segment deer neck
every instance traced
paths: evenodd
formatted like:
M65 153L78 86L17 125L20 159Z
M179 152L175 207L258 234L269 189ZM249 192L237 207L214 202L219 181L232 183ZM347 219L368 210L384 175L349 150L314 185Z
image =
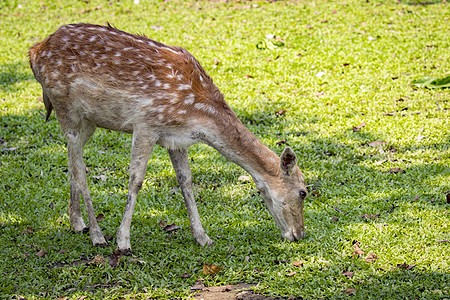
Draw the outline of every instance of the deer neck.
M222 118L218 118L214 121L215 125L213 130L206 134L204 140L208 145L214 148L225 157L238 165L248 172L253 178L258 189L263 190L267 190L267 184L271 179L280 175L280 169L279 165L280 161L279 157L265 145L241 123L234 113L230 113L227 117Z

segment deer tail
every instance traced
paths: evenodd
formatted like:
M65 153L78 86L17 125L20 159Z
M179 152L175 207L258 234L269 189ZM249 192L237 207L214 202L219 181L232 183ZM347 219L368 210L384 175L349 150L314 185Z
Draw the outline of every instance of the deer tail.
M46 115L45 121L47 122L50 116L53 109L53 106L50 100L44 91L43 96L43 101L47 112Z

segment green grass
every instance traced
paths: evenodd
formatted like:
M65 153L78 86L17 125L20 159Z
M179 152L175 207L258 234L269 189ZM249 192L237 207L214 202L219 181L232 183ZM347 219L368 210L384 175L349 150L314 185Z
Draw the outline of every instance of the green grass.
M4 1L0 3L0 259L0 298L54 299L59 297L109 299L187 298L196 280L203 278L206 286L239 283L256 283L255 291L272 296L337 299L444 299L450 298L450 222L450 206L445 198L450 189L450 90L415 89L411 85L412 80L427 76L442 78L450 74L450 5L437 1L421 4L417 1L372 1L204 2L192 3L176 1L146 3L81 1L29 1ZM54 31L61 25L75 22L110 23L125 31L141 33L165 43L184 47L196 56L223 92L228 102L245 124L279 155L285 145L276 143L283 140L296 151L312 194L305 203L306 239L293 243L284 241L252 184L237 180L246 173L203 144L193 146L190 151L196 197L205 229L216 244L210 248L200 248L190 235L187 215L180 192L173 192L177 182L165 150L157 147L148 166L147 176L135 210L132 228L133 257L123 258L117 268L79 263L100 254L108 257L115 249L114 237L107 248L92 248L89 236L71 233L67 210L69 192L65 141L55 117L44 123L40 86L33 77L27 61L28 48ZM96 212L105 215L100 225L105 235L115 236L125 207L131 136L99 129L85 150L89 184ZM375 253L379 258L371 264L353 256L352 246L357 240L365 253ZM204 263L216 264L225 268L215 276L204 276L201 269ZM161 218L182 228L173 234L166 234L158 225ZM258 49L257 45L272 45L268 35L284 40L284 45ZM377 140L387 142L378 148L367 145ZM357 290L352 297L343 292L349 287ZM400 174L387 172L394 167L404 169ZM304 260L303 267L294 267L291 262ZM363 122L367 124L355 133L352 128ZM42 248L48 253L42 257L35 256ZM352 278L341 275L345 271L353 271ZM376 218L362 218L363 214L380 215ZM105 181L94 178L101 175L107 176Z

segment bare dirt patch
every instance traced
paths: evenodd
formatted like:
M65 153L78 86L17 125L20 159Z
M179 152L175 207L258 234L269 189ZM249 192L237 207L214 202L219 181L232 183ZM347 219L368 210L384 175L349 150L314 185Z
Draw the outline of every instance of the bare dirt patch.
M194 299L201 300L258 300L282 300L286 298L284 298L267 296L254 293L251 288L256 285L252 284L241 283L236 285L219 286L211 287L205 287L199 292L195 294ZM290 297L289 300L293 300L296 298Z

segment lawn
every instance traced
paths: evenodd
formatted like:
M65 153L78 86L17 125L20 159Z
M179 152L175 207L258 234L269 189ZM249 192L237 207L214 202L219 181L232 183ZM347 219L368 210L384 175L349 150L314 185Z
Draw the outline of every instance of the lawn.
M417 88L410 84L414 80L429 76L441 78L450 75L450 5L444 1L324 1L190 1L51 1L41 0L5 1L0 2L0 274L0 299L110 299L189 298L196 283L207 287L242 283L253 284L254 293L276 297L314 299L450 299L450 90ZM293 243L283 240L253 182L241 179L247 173L201 143L190 148L195 195L204 227L216 245L203 248L196 244L190 233L188 217L166 149L156 147L149 164L146 179L138 198L131 231L134 255L120 258L118 266L110 265L115 247L115 237L126 203L131 135L99 129L84 150L89 185L100 226L110 242L106 248L92 247L88 234L75 234L71 229L67 210L69 194L66 143L54 114L46 124L41 89L29 68L27 52L30 47L53 32L61 25L76 22L109 23L124 31L143 34L164 43L183 47L195 55L224 94L227 101L245 125L279 155L287 144L298 154L310 194L305 203L306 239ZM168 233L160 227L161 219L181 228ZM203 274L205 263L223 268L216 274Z

